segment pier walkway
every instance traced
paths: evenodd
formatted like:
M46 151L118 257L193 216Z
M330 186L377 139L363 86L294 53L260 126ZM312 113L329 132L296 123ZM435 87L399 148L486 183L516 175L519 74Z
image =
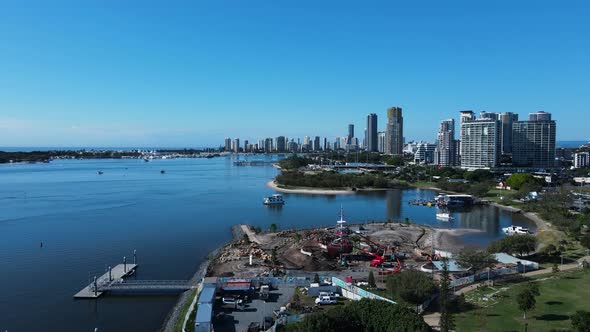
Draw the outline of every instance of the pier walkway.
M101 296L108 286L121 281L121 279L134 273L136 268L137 268L137 264L119 264L101 276L97 278L91 283L87 286L74 295L74 298L83 299L83 298L90 299L95 299Z

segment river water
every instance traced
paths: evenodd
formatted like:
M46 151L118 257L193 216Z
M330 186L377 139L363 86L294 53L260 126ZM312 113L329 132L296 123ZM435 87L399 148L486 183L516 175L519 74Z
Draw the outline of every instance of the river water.
M357 222L388 219L395 221L411 218L412 222L443 227L464 227L481 229L485 232L462 238L466 242L477 245L484 245L501 236L501 228L511 224L531 226L522 216L508 213L493 207L483 207L456 213L454 223L441 223L435 220L436 209L409 205L408 200L433 197L436 192L425 190L399 190L332 196L285 194L286 205L280 209L263 207L262 198L274 193L264 184L278 173L272 166L252 167L232 166L237 159L269 160L269 156L230 156L210 159L189 159L155 160L147 163L142 160L58 160L50 163L0 165L0 331L95 331L157 331L176 300L176 296L107 296L98 300L74 300L73 295L89 283L94 275L101 275L109 265L120 263L125 255L130 263L134 248L138 254L138 279L189 279L210 251L231 239L231 226L242 222L266 228L273 222L283 228L335 225L341 205L348 221Z

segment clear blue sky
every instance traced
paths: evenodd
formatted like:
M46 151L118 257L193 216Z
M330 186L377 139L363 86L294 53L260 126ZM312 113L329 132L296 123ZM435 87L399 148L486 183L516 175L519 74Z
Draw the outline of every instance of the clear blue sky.
M384 128L386 107L395 105L403 107L406 139L434 140L439 120L458 116L458 110L517 112L524 118L530 112L540 110L551 112L558 123L558 140L588 139L590 93L590 2L584 1L404 1L203 1L47 1L1 0L0 5L0 146L219 146L226 136L253 140L264 137L345 136L348 123L354 123L361 137L367 113L378 113L380 131Z

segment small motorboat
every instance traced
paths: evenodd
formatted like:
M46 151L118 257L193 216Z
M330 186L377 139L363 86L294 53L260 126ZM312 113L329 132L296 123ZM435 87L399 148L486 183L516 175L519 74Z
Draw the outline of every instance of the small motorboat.
M439 212L441 213L436 213L436 219L443 221L451 221L455 219L448 213L444 212Z
M527 229L529 228L523 228L525 227L511 225L511 226L503 228L502 229L503 232L507 235L518 235L531 234L531 232Z
M167 172L165 170L161 170L160 172L161 174L165 174Z
M98 176L99 175L101 175L105 172L101 171L97 171Z

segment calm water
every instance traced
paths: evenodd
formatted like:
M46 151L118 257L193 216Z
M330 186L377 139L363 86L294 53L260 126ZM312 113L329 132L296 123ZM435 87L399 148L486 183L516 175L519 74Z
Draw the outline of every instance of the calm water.
M352 222L389 219L402 220L407 217L415 222L432 225L441 225L435 218L435 209L407 205L408 201L418 198L431 198L435 192L419 190L396 191L338 196L284 195L287 203L282 209L266 209L261 203L263 197L274 193L264 184L278 172L272 167L234 167L232 163L236 157L227 158L158 160L147 163L140 160L103 160L57 161L47 164L0 165L0 331L93 331L96 326L102 331L156 331L160 326L177 297L107 297L94 301L76 301L71 297L89 282L93 276L102 274L107 266L122 262L123 255L130 259L133 249L137 249L140 267L136 277L144 279L189 279L208 253L231 238L230 225L246 223L267 227L273 222L284 228L332 225L337 220L340 205L344 206L346 219ZM527 221L491 207L455 214L454 227L468 227L486 230L483 234L464 238L468 242L482 245L500 236L500 228L512 223L530 226ZM250 159L270 158L258 155ZM99 176L97 170L105 171Z

